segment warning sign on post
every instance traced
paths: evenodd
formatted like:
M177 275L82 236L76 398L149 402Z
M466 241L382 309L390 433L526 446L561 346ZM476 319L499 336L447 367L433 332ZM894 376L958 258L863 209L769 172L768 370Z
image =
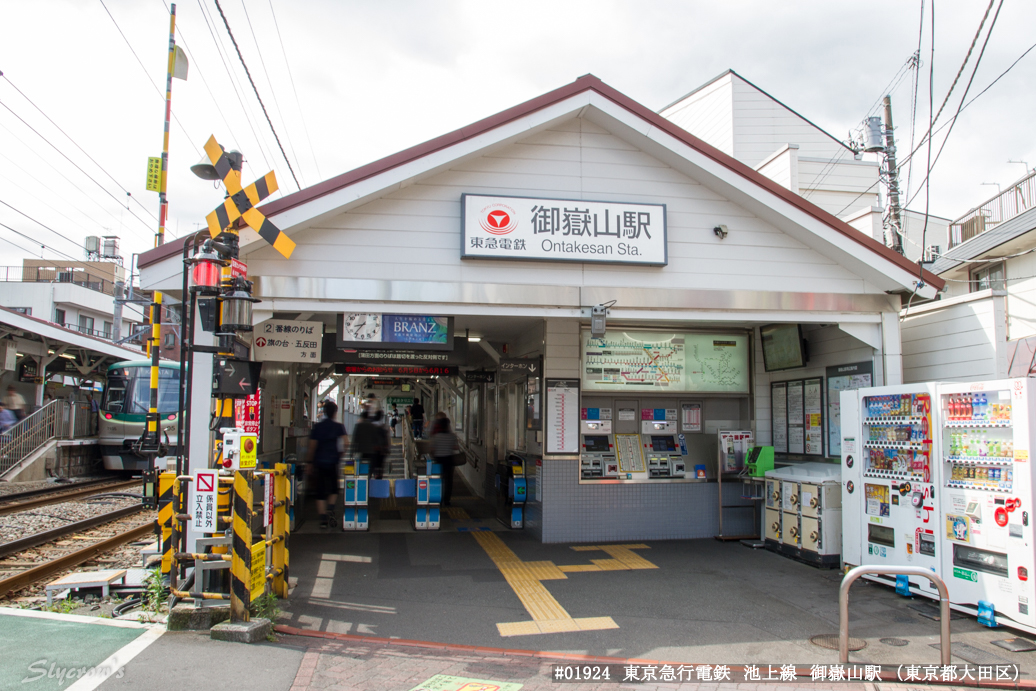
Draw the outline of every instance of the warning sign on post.
M266 545L265 541L261 541L252 545L251 552L250 588L252 601L263 595L265 587Z
M217 501L216 497L218 485L217 474L216 470L204 470L196 472L191 503L191 513L193 526L197 531L205 533L212 533L217 531Z

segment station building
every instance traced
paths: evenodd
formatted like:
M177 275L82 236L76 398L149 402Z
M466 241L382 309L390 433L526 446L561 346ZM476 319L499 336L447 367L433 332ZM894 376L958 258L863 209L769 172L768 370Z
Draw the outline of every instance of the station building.
M259 207L298 246L286 260L250 229L241 229L241 255L259 300L252 317L257 326L281 321L318 322L323 344L306 355L280 361L258 357L260 330L253 335L252 356L265 360L261 452L273 459L299 450L325 378L339 375L347 408L385 374L423 398L429 416L442 409L456 424L458 436L477 461L458 469L473 492L493 503L498 469L512 452L526 457L531 483L526 525L543 542L611 541L713 537L724 510L724 534L756 532L737 483L715 483L722 470L719 431L749 431L755 444L772 445L786 462L837 459L838 394L829 391L841 371L865 372L874 386L904 381L899 312L908 298L931 299L944 282L835 216L589 75L503 112ZM650 476L645 467L585 468L586 437L605 421L611 446L639 434L651 453L650 428L671 432L686 465L684 476ZM452 328L453 350L437 352L399 344L394 352L361 347L381 339L388 323L420 323ZM178 241L140 256L142 287L176 296L182 291L183 246ZM797 332L780 364L780 347L764 355L763 334ZM606 313L603 338L592 338L594 308Z

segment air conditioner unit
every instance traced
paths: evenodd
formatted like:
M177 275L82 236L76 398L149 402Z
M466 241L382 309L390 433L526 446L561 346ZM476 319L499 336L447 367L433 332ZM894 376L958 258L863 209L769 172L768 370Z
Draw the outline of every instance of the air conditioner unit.
M100 237L96 236L86 236L84 244L84 249L89 253L97 253L100 249Z

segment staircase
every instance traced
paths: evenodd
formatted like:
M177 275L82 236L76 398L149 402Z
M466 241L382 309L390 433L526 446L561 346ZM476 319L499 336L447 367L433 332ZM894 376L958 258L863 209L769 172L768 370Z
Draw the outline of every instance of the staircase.
M57 400L45 405L0 434L0 478L10 470L32 455L55 438L80 438L90 435L90 412L88 403Z
M391 449L385 460L384 471L384 479L406 479L406 469L403 451L403 446L402 439L398 437L391 440Z

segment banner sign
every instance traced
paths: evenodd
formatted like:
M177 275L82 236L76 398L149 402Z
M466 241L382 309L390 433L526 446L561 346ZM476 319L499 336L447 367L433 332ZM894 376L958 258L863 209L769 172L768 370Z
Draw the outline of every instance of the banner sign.
M367 313L345 313L338 316L337 343L338 348L424 349L449 351L454 345L453 318L445 316Z
M455 376L458 370L456 366L393 365L389 364L381 365L373 365L351 364L335 364L335 373L340 374L363 375L412 376Z
M476 258L617 263L663 266L667 264L666 205L462 194L461 258Z
M261 393L261 389L257 389L255 393L249 395L245 398L239 398L234 400L235 415L235 427L242 430L248 434L254 434L258 440L261 433L261 414L260 409Z
M255 326L253 333L253 352L255 361L296 362L307 361L315 364L321 362L320 358L322 347L323 323L318 321L304 321L269 319Z
M360 348L339 348L334 340L327 338L323 347L320 361L328 363L375 364L407 364L466 365L468 360L468 341L462 337L454 337L452 350L431 350L421 349L415 350L409 345L403 345L396 349L371 349L365 344Z

